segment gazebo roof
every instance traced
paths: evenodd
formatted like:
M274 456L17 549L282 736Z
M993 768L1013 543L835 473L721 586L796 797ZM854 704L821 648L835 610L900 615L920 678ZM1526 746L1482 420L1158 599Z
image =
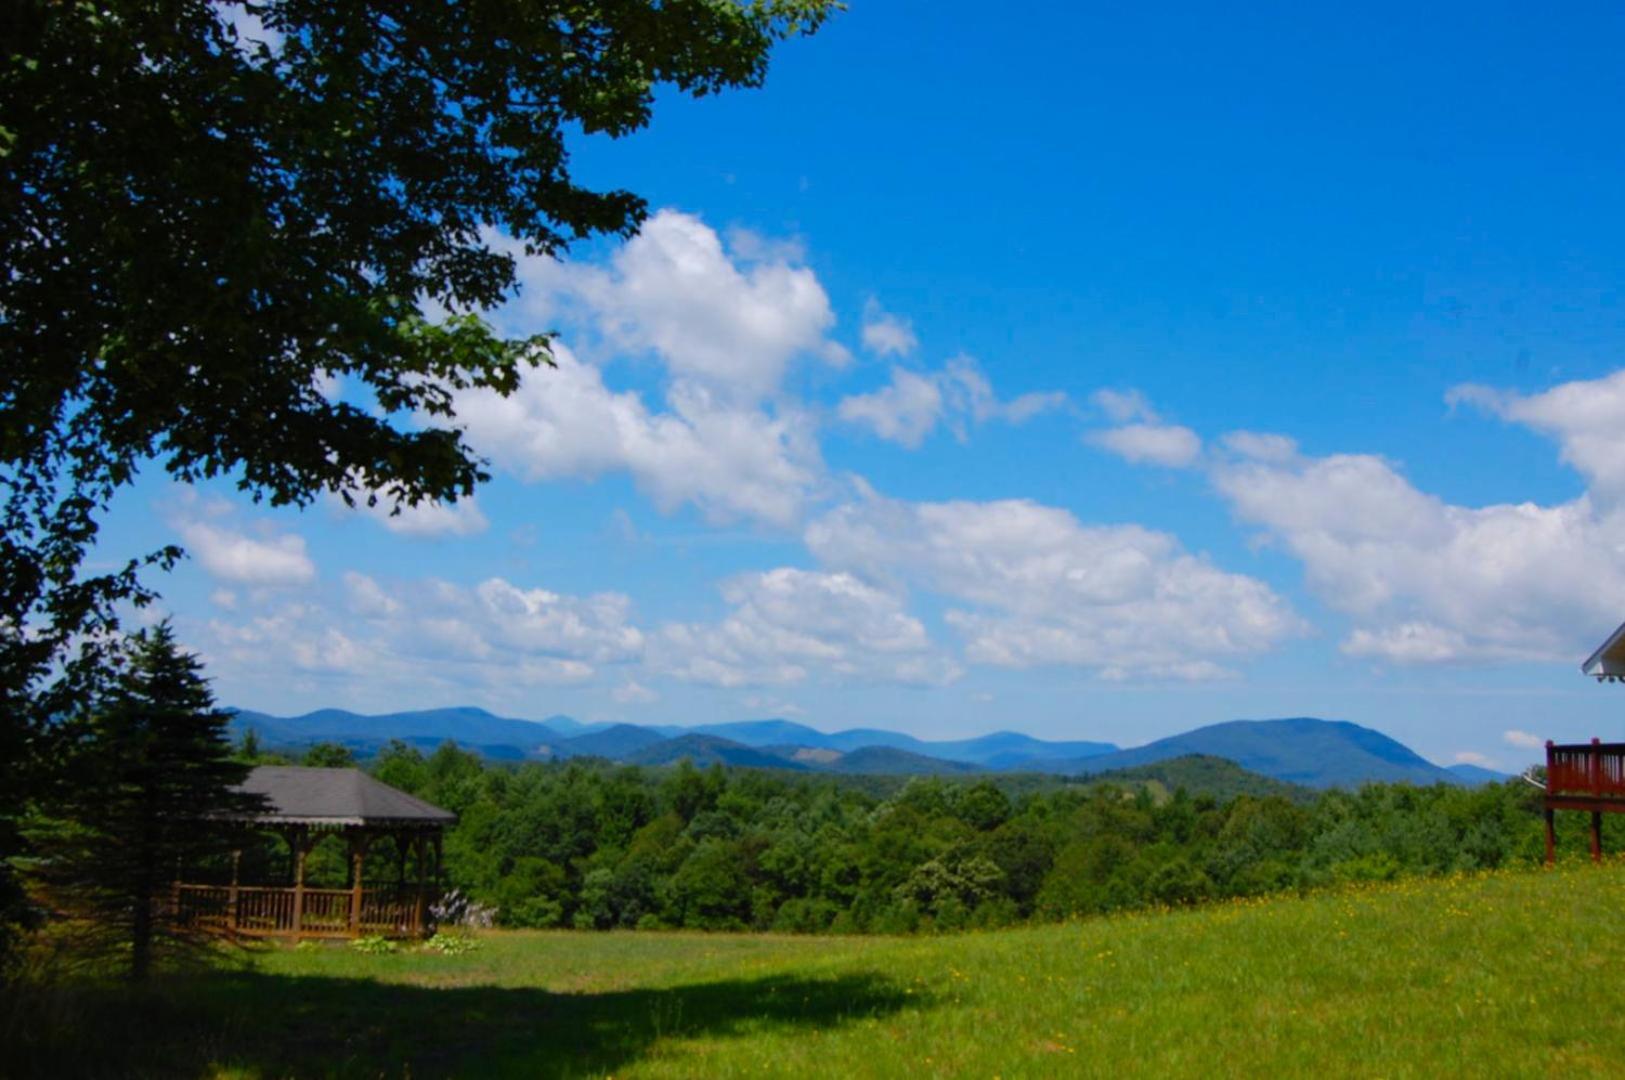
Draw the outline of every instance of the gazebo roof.
M254 817L259 822L335 826L443 826L455 823L456 815L383 783L357 769L286 766L258 766L251 771L239 790L266 797L271 809Z
M1622 625L1602 644L1582 666L1582 673L1602 680L1617 680L1625 677L1625 625Z

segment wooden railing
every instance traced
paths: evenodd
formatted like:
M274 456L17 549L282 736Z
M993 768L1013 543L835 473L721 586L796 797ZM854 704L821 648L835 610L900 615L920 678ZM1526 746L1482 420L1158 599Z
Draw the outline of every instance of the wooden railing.
M336 937L380 935L390 937L420 936L427 930L430 906L437 898L437 891L429 886L366 888L362 890L180 884L171 886L170 911L180 924L224 935L318 937Z
M1589 744L1547 745L1547 775L1546 784L1548 796L1565 796L1595 799L1625 799L1625 744L1607 744L1595 741Z

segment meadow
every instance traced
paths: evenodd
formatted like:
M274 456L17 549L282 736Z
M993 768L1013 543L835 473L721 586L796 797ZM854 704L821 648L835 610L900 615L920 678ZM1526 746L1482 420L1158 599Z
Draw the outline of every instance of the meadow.
M1625 861L1473 874L1353 886L1310 896L1239 900L1186 910L1136 913L1044 926L911 938L628 932L492 931L464 956L412 950L373 956L343 945L269 948L242 958L234 969L171 977L135 998L121 988L61 984L12 1001L0 1070L12 1076L118 1075L238 1077L832 1076L1279 1075L1618 1075L1625 1062Z

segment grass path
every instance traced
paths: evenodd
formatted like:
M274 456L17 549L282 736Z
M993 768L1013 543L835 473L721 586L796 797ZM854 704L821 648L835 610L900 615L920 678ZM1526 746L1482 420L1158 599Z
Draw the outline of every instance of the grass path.
M901 939L679 934L498 933L471 956L360 955L346 949L268 952L247 973L194 980L170 989L144 1037L186 1040L193 1057L126 1059L117 1072L164 1063L183 1075L287 1076L467 1075L1052 1077L1060 1075L1625 1076L1625 864L1404 883L1343 893L941 938Z

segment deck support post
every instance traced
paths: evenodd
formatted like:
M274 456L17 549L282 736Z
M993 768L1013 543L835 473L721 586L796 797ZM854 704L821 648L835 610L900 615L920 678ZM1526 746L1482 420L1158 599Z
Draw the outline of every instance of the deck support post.
M1591 811L1590 838L1591 857L1593 862L1600 862L1602 858L1602 814L1598 811Z
M1555 811L1548 806L1544 811L1545 837L1545 861L1547 865L1555 865Z

